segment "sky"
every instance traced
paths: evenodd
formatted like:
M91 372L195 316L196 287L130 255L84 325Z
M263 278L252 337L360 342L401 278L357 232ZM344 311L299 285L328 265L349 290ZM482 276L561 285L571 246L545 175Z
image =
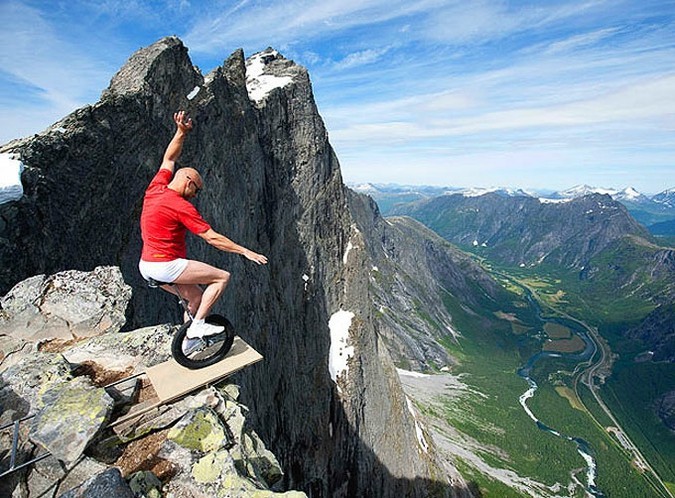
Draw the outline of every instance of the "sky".
M4 122L0 129L0 143L39 132L77 108L97 102L110 80L135 50L174 34L187 45L192 62L206 75L241 47L247 57L270 46L309 70L315 97L346 182L416 184L461 187L500 187L559 190L582 184L610 188L632 187L650 195L675 186L675 0L548 0L544 1L458 0L257 0L121 0L0 0L0 110Z

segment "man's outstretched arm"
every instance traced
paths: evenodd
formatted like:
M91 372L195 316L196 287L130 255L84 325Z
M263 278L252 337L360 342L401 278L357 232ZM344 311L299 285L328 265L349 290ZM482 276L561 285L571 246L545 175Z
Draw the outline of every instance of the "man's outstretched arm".
M175 164L181 154L184 140L193 127L193 123L185 111L180 111L174 114L174 121L177 127L176 131L165 152L160 169L168 169L173 173L175 169Z
M232 241L226 237L211 229L210 229L198 235L206 241L206 242L220 250L239 254L258 264L266 264L268 261L264 255L256 253Z

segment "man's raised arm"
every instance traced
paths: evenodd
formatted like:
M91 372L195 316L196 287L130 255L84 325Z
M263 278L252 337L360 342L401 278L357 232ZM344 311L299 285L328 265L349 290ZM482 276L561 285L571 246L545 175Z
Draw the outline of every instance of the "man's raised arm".
M180 111L174 114L174 121L177 127L176 131L165 152L160 169L168 169L172 172L174 172L176 162L181 154L184 140L187 135L193 128L193 123L185 111Z

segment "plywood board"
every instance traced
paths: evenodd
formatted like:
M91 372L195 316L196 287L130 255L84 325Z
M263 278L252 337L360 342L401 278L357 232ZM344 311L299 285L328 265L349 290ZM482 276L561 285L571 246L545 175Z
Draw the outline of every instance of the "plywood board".
M193 370L183 367L172 359L149 368L146 372L156 392L161 403L180 397L198 388L227 376L263 359L262 355L240 338L236 336L231 350L223 360L213 365L204 368Z

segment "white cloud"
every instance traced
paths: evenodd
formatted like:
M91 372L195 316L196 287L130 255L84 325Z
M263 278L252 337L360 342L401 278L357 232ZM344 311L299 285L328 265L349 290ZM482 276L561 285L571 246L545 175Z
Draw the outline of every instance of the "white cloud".
M11 96L5 95L0 110L7 115L22 114L21 122L0 131L0 142L19 137L28 132L44 128L87 102L95 101L111 76L110 70L94 57L86 53L86 47L74 46L64 42L60 34L44 19L39 11L18 2L5 2L0 5L0 15L4 25L12 28L0 30L0 44L4 48L0 53L0 67L16 81L17 92Z
M546 54L554 54L573 51L582 48L591 46L615 34L619 31L617 28L607 28L591 32L575 35L565 39L551 43L546 50Z
M183 37L192 50L207 53L218 52L233 45L242 46L255 45L259 46L261 38L266 38L266 44L276 46L291 45L301 40L308 45L313 40L329 38L332 34L344 32L354 27L373 26L396 19L405 19L410 16L426 12L444 4L443 0L426 0L414 2L408 2L404 0L292 0L287 2L261 1L242 11L235 9L226 13L213 9L200 20L196 21Z
M336 69L344 70L363 65L369 64L375 62L388 52L390 50L389 46L381 49L368 49L349 54L334 65Z

